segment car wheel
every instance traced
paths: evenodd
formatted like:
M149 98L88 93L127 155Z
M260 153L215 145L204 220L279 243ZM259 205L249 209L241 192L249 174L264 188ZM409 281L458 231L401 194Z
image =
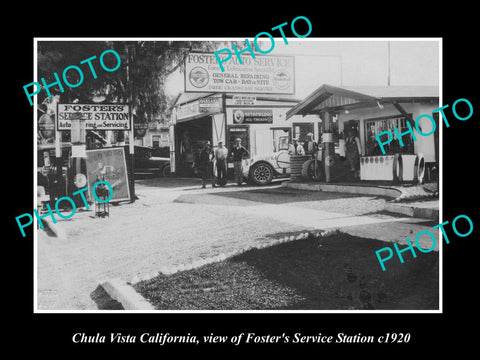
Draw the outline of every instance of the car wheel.
M162 176L165 177L170 177L171 175L171 169L169 164L167 165L165 165L162 169Z
M258 185L264 185L268 184L272 181L273 177L273 168L269 165L265 163L258 163L253 165L252 169L250 171L250 177L253 182Z

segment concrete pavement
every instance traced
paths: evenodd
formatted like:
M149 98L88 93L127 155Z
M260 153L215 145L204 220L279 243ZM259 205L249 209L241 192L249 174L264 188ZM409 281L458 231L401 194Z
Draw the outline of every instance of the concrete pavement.
M393 199L385 204L384 210L405 215L412 217L433 219L438 221L439 217L439 211L438 188L437 184L409 185L393 185L389 186L385 185L378 185L366 183L344 183L346 184L334 183L296 182L287 181L282 183L283 187L308 191L336 192L340 193L357 194L388 197ZM421 201L414 201L414 200L424 199Z

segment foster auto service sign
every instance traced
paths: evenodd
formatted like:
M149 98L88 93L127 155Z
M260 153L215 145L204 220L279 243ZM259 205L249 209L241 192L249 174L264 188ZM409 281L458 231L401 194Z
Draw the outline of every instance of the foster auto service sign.
M294 56L267 56L255 55L255 60L248 54L241 57L243 64L239 62L238 58L234 56L224 65L225 71L222 72L214 55L210 53L190 53L185 60L185 92L228 92L251 93L294 94L295 89L294 72Z

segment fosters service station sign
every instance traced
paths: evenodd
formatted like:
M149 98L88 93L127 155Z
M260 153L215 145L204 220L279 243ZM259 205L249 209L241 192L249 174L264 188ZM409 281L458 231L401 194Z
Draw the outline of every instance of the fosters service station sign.
M85 130L130 130L130 113L129 106L125 104L57 104L57 110L56 114L58 130L71 130L71 120L72 114L78 112L82 113L82 117L86 122Z
M228 62L224 64L225 72L221 71L217 60L213 54L207 53L190 53L185 60L185 92L226 92L259 93L284 94L294 94L294 56L267 56L255 55L255 60L248 54L241 57L243 64L236 57L232 57Z

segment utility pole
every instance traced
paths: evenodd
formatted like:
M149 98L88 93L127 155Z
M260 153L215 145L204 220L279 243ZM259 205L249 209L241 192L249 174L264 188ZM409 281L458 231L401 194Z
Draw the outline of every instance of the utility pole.
M134 127L132 111L132 94L130 82L130 57L131 59L130 45L127 44L127 55L126 76L126 80L127 96L129 108L130 126L131 126L129 136L129 149L131 166L130 179L130 186L131 202L134 202L136 197L135 192L135 182L134 167L135 163L134 158L134 141L135 137L134 132Z
M390 60L391 62L390 55L390 41L387 42L388 48L388 52L387 56L388 62L387 79L387 86L389 86L391 85L390 78L391 65Z

